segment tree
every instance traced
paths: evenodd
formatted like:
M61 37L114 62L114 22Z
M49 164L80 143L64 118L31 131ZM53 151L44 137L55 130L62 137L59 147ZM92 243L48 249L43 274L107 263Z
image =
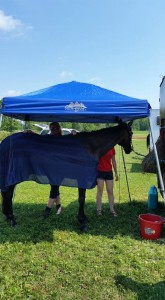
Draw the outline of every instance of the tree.
M144 118L142 119L138 119L133 122L133 127L132 125L133 130L140 131L149 131L149 123L148 118Z
M3 116L1 130L3 130L11 132L19 130L22 130L22 125L20 121L6 116Z

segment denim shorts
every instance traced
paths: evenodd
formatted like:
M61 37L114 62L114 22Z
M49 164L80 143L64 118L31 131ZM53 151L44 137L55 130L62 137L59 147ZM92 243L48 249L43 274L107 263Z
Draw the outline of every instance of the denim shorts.
M99 171L98 169L98 173L97 177L98 179L109 180L113 180L113 172L111 171L105 172L107 171Z

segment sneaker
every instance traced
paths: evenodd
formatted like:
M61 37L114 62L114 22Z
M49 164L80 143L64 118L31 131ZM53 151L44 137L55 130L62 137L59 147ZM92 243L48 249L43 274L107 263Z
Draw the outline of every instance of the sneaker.
M110 209L110 213L113 217L117 217L118 216L116 212L113 210L112 212Z
M97 215L100 216L102 215L102 211L98 209L97 210Z
M50 214L51 210L51 207L50 209L47 205L46 207L43 214L44 219L48 218Z
M57 204L56 207L56 213L57 215L61 214L61 210L62 210L61 204Z

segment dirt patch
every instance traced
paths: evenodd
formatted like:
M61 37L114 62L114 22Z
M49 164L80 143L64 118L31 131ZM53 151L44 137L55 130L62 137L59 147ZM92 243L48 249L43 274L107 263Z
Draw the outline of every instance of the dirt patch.
M144 136L133 136L132 139L142 139L146 140L146 137Z

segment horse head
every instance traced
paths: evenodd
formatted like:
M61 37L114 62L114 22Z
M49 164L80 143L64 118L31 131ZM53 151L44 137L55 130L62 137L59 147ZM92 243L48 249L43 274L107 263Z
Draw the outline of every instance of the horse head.
M132 134L133 136L132 127L131 128L133 121L128 122L130 123L125 123L121 122L119 125L123 131L123 136L122 141L118 144L121 146L122 146L126 154L128 154L133 150L132 143Z

